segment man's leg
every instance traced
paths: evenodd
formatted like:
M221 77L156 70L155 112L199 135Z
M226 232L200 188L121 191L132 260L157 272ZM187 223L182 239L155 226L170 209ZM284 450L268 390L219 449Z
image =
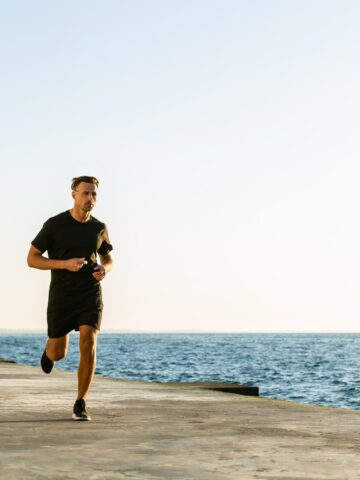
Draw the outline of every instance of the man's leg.
M79 328L80 336L79 340L80 352L80 359L78 371L78 393L77 400L81 399L85 400L95 371L96 363L96 347L98 330L89 325L81 325Z
M46 355L50 360L54 362L60 360L66 356L68 350L69 340L69 336L68 334L64 336L59 338L48 338L46 345Z
M55 362L65 357L67 353L69 341L69 334L59 338L48 338L45 349L40 360L40 364L42 369L44 373L49 374L52 370Z

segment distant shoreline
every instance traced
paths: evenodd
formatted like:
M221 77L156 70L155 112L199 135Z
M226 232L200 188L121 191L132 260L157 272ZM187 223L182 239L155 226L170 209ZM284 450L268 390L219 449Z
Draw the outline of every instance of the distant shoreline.
M161 334L167 335L172 334L184 334L189 335L193 334L216 335L264 335L269 334L276 335L276 334L280 335L284 334L289 335L317 335L328 334L349 335L347 334L356 335L360 335L360 331L331 331L333 330L325 331L216 331L186 330L161 330L157 331L147 330L101 330L101 334ZM0 329L0 335L13 334L33 334L46 335L46 330L4 329Z

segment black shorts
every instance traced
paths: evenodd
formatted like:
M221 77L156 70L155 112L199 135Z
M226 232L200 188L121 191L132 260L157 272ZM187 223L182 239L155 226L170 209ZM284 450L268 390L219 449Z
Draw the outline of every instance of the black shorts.
M48 334L48 338L59 338L64 336L73 330L78 331L80 325L89 325L94 327L95 329L100 330L102 315L102 310L98 309L86 310L81 311L77 310L70 311L65 312L61 309L48 308L47 314Z

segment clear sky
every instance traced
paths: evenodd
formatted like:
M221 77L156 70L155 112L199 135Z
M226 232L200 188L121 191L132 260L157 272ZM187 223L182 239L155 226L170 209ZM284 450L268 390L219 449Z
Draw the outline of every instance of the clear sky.
M46 307L50 273L27 268L26 257L31 242L46 219L71 207L70 185L73 175L95 175L101 180L98 202L93 214L107 224L114 251L115 268L103 282L104 302L103 329L142 331L360 331L359 121L360 39L360 3L356 1L203 0L69 1L15 1L1 3L0 28L0 140L2 217L1 224L2 272L1 276L2 310L0 328L46 329Z

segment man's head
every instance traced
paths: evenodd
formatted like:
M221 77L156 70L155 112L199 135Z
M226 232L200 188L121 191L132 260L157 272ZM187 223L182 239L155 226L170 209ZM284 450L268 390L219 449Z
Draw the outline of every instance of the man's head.
M99 183L98 179L96 177L88 176L80 176L72 179L72 196L74 200L74 206L85 212L91 211L95 205L97 197L97 190Z

